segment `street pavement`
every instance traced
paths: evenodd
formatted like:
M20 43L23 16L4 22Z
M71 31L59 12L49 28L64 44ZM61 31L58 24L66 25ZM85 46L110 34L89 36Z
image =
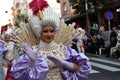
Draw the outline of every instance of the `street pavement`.
M94 55L86 55L89 57L91 65L92 65L92 69L88 77L88 80L120 80L120 60L112 58L107 58L104 56L97 55L93 54Z

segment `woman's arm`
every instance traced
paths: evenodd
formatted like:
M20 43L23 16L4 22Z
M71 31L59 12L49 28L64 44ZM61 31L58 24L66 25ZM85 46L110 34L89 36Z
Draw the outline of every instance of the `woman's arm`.
M21 55L17 62L16 61L15 66L14 64L11 70L12 73L15 79L16 80L44 80L45 76L46 77L48 70L48 65L44 58L40 57L42 56L37 56L36 60L34 64L35 65L31 67L30 65L31 61L27 55L26 54L22 54L24 55Z
M66 47L66 57L65 61L67 61L75 64L75 66L73 70L73 72L72 72L69 70L65 68L62 68L61 73L62 71L62 75L63 75L65 79L72 80L73 80L74 77L74 80L87 80L87 77L89 73L91 70L91 65L87 56L83 53L78 53L73 49L69 47Z
M38 48L34 49L33 49L25 43L23 43L23 49L25 53L24 54L20 56L19 60L15 64L12 69L12 72L15 78L15 79L20 80L44 80L45 76L46 77L48 70L48 65L45 59L39 54L38 53L39 48L38 50Z
M3 40L0 40L0 55L7 53L8 49L7 45L6 44Z

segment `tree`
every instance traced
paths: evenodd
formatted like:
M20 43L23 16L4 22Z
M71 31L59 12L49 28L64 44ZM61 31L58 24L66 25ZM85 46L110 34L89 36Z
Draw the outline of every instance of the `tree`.
M74 14L81 14L86 12L85 6L86 0L69 0L71 4L73 9L77 9L76 10ZM115 1L113 0L87 0L88 6L88 10L95 9L96 10L99 6L103 6L109 2L111 1Z
M22 14L18 14L16 19L15 20L15 26L20 27L19 25L21 21L25 22L26 24L28 21L28 16Z

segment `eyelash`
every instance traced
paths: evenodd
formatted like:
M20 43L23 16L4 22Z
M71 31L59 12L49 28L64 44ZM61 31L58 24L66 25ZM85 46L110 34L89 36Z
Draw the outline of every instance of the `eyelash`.
M56 32L53 30L49 30L51 31L45 30L41 31L46 33L48 32L52 32L51 33Z

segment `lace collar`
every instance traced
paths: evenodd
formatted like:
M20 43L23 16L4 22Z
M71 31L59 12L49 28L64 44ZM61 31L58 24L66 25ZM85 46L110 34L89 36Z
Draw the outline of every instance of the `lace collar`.
M46 43L41 40L39 44L39 47L42 48L50 48L55 46L57 44L53 41L50 43Z

